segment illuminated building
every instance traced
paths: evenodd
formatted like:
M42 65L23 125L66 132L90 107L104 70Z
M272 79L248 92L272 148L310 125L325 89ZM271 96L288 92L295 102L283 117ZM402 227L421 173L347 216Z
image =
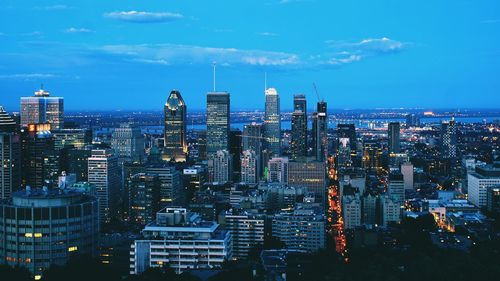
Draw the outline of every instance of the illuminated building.
M387 192L390 197L396 202L400 204L400 206L403 206L405 201L405 187L403 175L400 173L391 173L389 176L388 183Z
M268 182L273 183L287 183L288 181L288 166L289 162L287 157L272 157L268 162L268 173L267 178Z
M153 220L157 211L159 211L160 195L160 182L158 176L142 173L140 173L133 176L127 181L126 186L128 193L128 213L130 221L139 225L143 225Z
M151 175L157 175L160 183L160 208L167 206L176 206L180 205L183 201L183 197L181 176L180 172L176 170L174 166L160 165L154 165L146 168L146 174Z
M220 150L229 150L230 117L230 94L227 92L209 92L207 95L207 156L215 154Z
M313 115L313 126L312 130L313 144L313 152L316 160L321 161L325 161L328 155L328 149L329 145L328 138L328 124L327 107L327 103L323 101L317 102L317 111Z
M400 153L400 123L398 122L390 122L388 125L388 148L390 153Z
M309 209L303 209L297 208L293 210L281 212L272 216L272 236L277 238L286 245L286 249L301 250L308 252L314 252L326 247L326 233L325 229L326 225L326 218L319 210Z
M129 123L122 123L119 128L115 129L112 135L111 146L114 151L120 162L140 162L144 160L144 137L140 129L137 125Z
M457 154L457 134L456 123L453 117L451 121L441 123L440 142L441 156L445 158L456 158Z
M242 137L242 144L243 150L250 150L254 151L258 160L259 164L257 178L258 180L263 175L261 174L264 169L264 164L268 163L264 163L262 150L263 150L263 124L252 123L244 126Z
M313 192L316 199L316 202L320 202L322 204L326 204L327 181L326 172L326 166L325 162L314 161L306 162L299 162L291 161L288 165L288 184L293 187L305 187L308 192Z
M406 163L401 164L401 172L403 176L405 190L410 190L414 188L414 168L413 164L409 162L404 162Z
M189 212L185 209L179 208L165 208L158 212L155 220L145 226L142 232L143 238L135 240L132 246L130 261L130 274L140 274L150 268L160 268L167 266L179 274L189 269L204 269L221 268L226 261L232 259L233 255L232 237L229 231L221 229L217 223L202 220L198 214Z
M488 187L493 186L500 185L500 162L495 162L494 164L481 167L477 166L475 171L468 173L468 200L475 205L480 208L487 207L487 193Z
M352 195L346 195L342 196L342 215L344 219L344 229L353 229L361 225L362 213L362 206L360 197L358 192Z
M265 91L265 105L264 128L264 136L266 141L265 145L266 149L270 151L271 156L279 156L281 153L281 126L280 103L280 98L278 93L275 88L270 88Z
M55 131L51 131L54 138L55 146L55 150L60 150L67 147L70 148L82 149L87 145L91 144L92 140L92 131L87 129L62 129Z
M357 146L357 140L356 136L355 125L353 124L338 124L337 129L338 146L340 146L340 144L341 140L346 138L349 140L345 143L348 143L351 150L351 154L354 155L356 154Z
M259 166L259 162L257 157L254 151L252 150L244 150L240 157L241 161L241 182L250 184L254 184L258 182Z
M52 265L65 265L71 255L75 253L94 256L97 254L99 233L98 214L98 204L96 198L83 193L65 189L36 189L26 188L26 190L12 193L12 198L0 201L0 260L8 265L26 267L36 278L40 278L42 272Z
M248 213L246 212L238 213L231 211L227 211L219 214L219 222L221 226L230 231L232 237L233 247L233 259L243 259L248 258L249 252L258 245L263 245L264 241L264 228L265 216L261 214Z
M0 199L4 199L10 197L10 194L21 186L21 154L20 137L16 130L16 124L12 117L0 106Z
M305 95L299 94L294 95L294 110L292 114L292 128L291 145L290 143L291 151L291 158L294 160L303 160L307 155L307 115L306 100Z
M219 150L214 154L210 155L208 162L209 180L210 183L220 183L222 184L231 181L233 156L226 150Z
M172 90L164 106L164 160L168 161L173 160L180 162L185 161L187 156L186 127L186 121L187 107L179 91L175 90Z
M64 101L62 97L50 97L50 93L41 89L36 91L34 96L28 97L21 97L20 112L21 110L21 126L24 127L28 126L29 124L50 123L53 130L64 129Z
M117 214L117 205L119 197L120 187L120 170L118 164L118 158L113 154L111 150L104 150L96 149L91 151L91 155L88 159L88 182L96 187L96 194L99 204L99 218L101 223L109 223Z

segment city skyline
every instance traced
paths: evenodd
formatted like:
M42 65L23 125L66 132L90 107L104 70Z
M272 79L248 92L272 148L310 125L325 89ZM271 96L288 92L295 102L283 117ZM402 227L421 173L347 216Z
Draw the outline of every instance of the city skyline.
M303 93L312 104L316 99L312 84L316 83L321 97L329 104L329 108L398 108L402 107L445 108L481 108L500 102L497 79L500 14L496 1L469 2L443 1L439 3L393 3L386 5L371 3L339 3L328 1L266 1L239 3L212 2L208 14L205 2L186 3L178 1L138 3L133 1L104 3L97 7L78 0L65 5L55 1L8 1L0 7L2 12L0 36L0 90L7 98L0 101L9 111L17 111L19 106L15 101L20 97L31 95L43 82L54 96L65 96L67 110L99 109L144 110L158 109L158 104L163 104L171 89L179 89L192 110L204 109L203 96L213 89L212 63L217 62L217 91L232 92L233 108L264 108L264 77L267 72L267 86L276 88L281 96L281 109L291 108L294 94ZM146 97L139 108L132 100L136 96ZM92 103L95 98L103 98L103 103ZM308 25L303 24L302 18L307 19ZM34 22L32 18L45 18ZM470 99L471 95L481 98Z

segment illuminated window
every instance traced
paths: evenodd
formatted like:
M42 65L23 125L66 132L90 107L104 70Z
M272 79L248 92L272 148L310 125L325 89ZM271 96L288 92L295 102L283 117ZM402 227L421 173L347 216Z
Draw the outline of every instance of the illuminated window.
M33 234L31 233L25 233L25 237L29 238L33 237Z
M71 246L73 247L69 247L68 250L70 252L77 251L78 249L78 247L76 246Z
M35 233L34 236L35 238L39 238L42 237L42 233Z

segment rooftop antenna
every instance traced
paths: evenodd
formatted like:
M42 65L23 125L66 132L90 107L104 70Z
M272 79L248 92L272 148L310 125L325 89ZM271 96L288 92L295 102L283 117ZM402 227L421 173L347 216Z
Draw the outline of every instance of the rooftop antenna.
M216 63L214 60L213 65L213 90L215 93L216 89Z

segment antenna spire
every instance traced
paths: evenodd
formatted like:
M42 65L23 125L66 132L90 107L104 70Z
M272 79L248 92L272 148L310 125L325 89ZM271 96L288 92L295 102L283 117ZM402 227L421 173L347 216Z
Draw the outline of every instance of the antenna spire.
M216 89L216 63L214 60L213 65L213 90L215 93Z

